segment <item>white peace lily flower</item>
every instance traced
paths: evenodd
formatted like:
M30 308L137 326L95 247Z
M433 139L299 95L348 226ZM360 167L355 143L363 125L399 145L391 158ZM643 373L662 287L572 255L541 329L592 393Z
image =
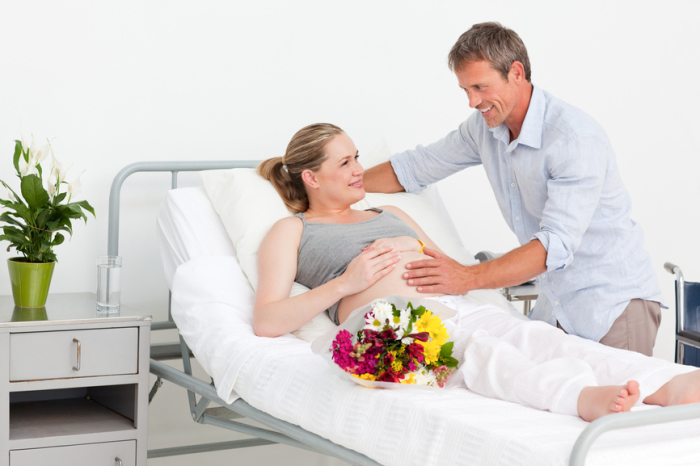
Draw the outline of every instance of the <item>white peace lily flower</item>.
M51 198L53 198L54 197L56 193L56 189L55 185L50 184L47 190Z
M22 131L21 132L21 140L22 146L25 151L30 149L31 145L28 143L28 139L27 139Z
M52 165L51 169L50 178L52 180L52 184L56 184L56 180L60 183L64 181L68 170L67 168L64 172L62 165L55 156L52 150Z
M40 163L48 156L51 151L51 147L49 144L45 144L35 151L33 160L35 165Z
M10 201L15 203L19 201L17 199L16 197L11 190L8 189L8 197L10 200Z
M83 170L73 182L69 184L67 191L72 194L75 193L79 193L81 189L81 186L80 177L84 172Z
M20 156L19 161L19 166L20 172L23 177L33 174L38 175L38 171L35 164L31 163L31 158L29 163L26 162L23 156Z

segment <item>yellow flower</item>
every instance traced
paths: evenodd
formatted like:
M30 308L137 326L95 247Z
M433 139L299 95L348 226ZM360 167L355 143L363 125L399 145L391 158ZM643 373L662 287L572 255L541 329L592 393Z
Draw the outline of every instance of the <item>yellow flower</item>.
M359 375L355 374L351 374L355 377L365 380L375 381L377 377L374 375L367 373L365 374Z
M431 364L437 361L440 353L441 346L445 344L449 336L439 316L433 315L431 311L426 310L416 323L416 330L419 332L428 332L430 340L426 342L416 341L424 347L424 352L426 360L426 364Z
M401 380L400 383L409 384L415 384L416 382L415 378L415 374L411 373L409 375L408 373L408 378Z
M393 361L391 364L392 369L397 372L401 372L403 368L402 362L397 358L397 351L393 350L388 352L393 355Z

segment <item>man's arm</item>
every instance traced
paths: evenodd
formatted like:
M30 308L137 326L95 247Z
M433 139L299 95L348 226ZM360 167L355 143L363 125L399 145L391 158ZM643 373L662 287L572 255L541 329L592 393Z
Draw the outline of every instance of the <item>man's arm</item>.
M403 192L404 188L400 183L392 167L391 162L388 161L366 170L363 176L364 191L374 193L390 193Z
M418 286L417 291L425 293L442 293L460 295L476 289L491 289L518 285L546 271L547 251L539 240L535 239L524 245L511 251L497 259L472 266L464 266L444 255L430 249L425 249L424 253L435 259L411 262L405 266L411 269L403 274L403 278L408 280L408 286Z

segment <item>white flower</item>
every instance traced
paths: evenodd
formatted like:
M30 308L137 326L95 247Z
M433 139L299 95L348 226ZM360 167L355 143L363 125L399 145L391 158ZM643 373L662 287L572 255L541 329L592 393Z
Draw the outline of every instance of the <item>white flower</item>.
M47 190L51 198L53 198L54 197L56 193L56 189L55 185L50 184Z
M25 161L24 157L20 155L19 162L19 168L21 176L23 177L34 174L38 176L38 171L35 164L31 163L32 159L30 157L30 162Z
M414 379L417 385L437 386L437 378L432 371L427 368L423 365L420 365L417 370L407 374L407 379L412 374L414 375Z
M23 133L22 136L22 144L23 150L27 152L27 160L25 161L24 156L20 156L19 164L20 172L22 176L34 174L38 175L38 171L36 167L39 164L48 156L51 151L51 147L48 143L40 147L39 148L33 135L31 145L29 145Z
M19 201L17 199L16 197L11 190L8 189L8 198L9 198L11 202L15 203Z
M399 317L393 316L391 321L393 326L396 330L397 339L402 339L404 334L407 329L411 316L411 312L406 309L401 309Z
M84 172L83 170L73 182L69 184L68 189L67 189L69 193L79 193L81 189L81 186L80 177Z
M381 331L386 324L387 319L392 322L393 317L391 304L382 301L375 303L370 312L367 313L365 329L369 329L377 331Z
M39 148L35 151L33 153L34 157L33 157L35 165L41 163L52 151L50 144L47 143Z
M50 178L51 183L55 185L57 181L59 183L64 181L68 170L64 171L62 165L55 156L52 150L52 165L51 169Z

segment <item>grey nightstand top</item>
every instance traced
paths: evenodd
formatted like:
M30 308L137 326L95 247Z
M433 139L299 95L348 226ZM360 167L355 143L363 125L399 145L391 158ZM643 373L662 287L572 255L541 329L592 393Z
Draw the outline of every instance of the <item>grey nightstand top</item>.
M96 309L96 297L94 293L84 292L86 293L69 293L49 294L45 308L21 308L15 307L12 296L0 296L0 328L8 327L34 325L54 325L76 323L100 323L108 319L114 322L139 320L146 321L152 320L151 316L131 306L122 305L119 313L109 314L98 313Z

